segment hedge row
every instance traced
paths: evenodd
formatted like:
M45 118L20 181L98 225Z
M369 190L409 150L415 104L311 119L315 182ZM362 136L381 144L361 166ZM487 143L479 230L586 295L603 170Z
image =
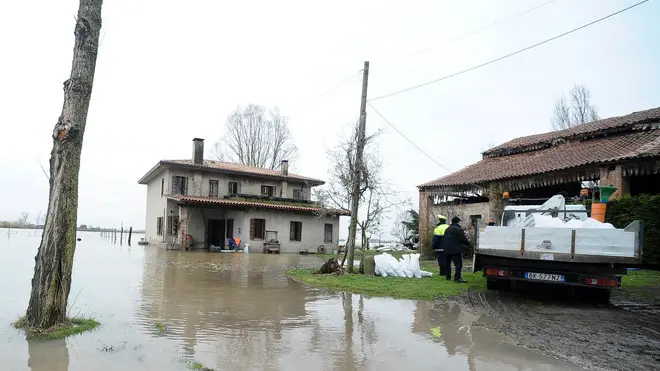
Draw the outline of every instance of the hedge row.
M650 264L660 264L660 195L643 195L634 197L628 196L612 200L608 203L606 213L606 221L612 224L617 228L624 228L634 221L639 220L643 221L644 225L643 254L644 262Z

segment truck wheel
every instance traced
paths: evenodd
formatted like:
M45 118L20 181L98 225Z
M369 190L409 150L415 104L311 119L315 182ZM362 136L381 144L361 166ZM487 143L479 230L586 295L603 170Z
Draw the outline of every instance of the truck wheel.
M592 289L590 294L590 298L596 303L603 304L607 304L610 302L611 290L609 289Z
M593 303L604 304L608 304L610 300L611 293L611 289L593 288L582 287L578 289L580 290L576 290L576 294L585 299L589 302Z
M490 290L507 290L509 287L509 282L508 280L504 280L489 278L487 278L487 289Z

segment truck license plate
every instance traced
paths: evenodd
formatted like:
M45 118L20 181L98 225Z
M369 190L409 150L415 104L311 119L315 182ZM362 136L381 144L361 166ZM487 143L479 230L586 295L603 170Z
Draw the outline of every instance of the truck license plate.
M542 273L526 272L525 274L525 278L532 280L554 281L557 282L564 282L564 277L563 275L553 274Z

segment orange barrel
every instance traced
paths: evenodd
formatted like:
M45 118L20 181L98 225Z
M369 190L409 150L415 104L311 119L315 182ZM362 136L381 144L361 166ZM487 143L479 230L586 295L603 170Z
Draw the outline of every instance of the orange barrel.
M605 221L606 208L607 204L605 203L592 203L591 208L591 217L594 219L604 223Z

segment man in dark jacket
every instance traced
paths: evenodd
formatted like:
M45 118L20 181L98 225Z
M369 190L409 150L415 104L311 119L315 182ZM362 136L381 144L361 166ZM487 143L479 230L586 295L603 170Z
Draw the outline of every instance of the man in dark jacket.
M467 282L461 278L462 262L461 252L463 247L469 247L470 243L460 225L460 218L454 216L451 221L452 224L446 230L443 240L443 244L446 262L445 267L446 279L451 280L451 262L454 262L455 269L454 280L457 282L463 283Z

